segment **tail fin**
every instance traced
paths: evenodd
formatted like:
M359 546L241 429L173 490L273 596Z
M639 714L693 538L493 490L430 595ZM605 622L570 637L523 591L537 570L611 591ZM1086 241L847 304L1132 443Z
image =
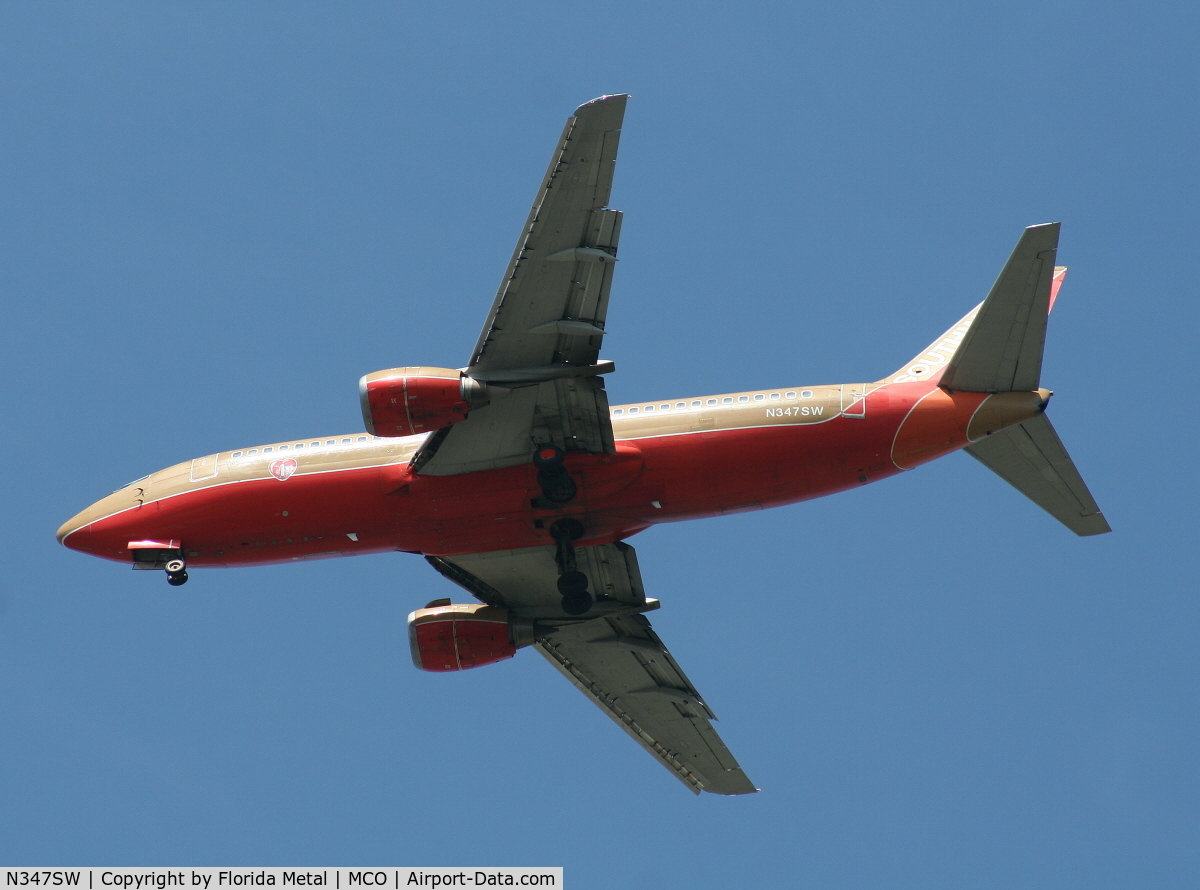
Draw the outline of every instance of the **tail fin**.
M1059 223L1027 227L987 298L925 350L887 379L887 383L933 379L946 389L985 392L1028 391L1038 390L1046 321L1068 269L1054 266Z
M1050 223L1027 228L938 381L945 389L979 392L1028 392L1039 388L1046 324L1051 302L1051 291L1060 224Z
M1108 533L1111 529L1046 416L1042 414L1015 426L1001 431L978 441L966 448L966 452L991 469L1078 535L1087 536Z
M945 390L990 393L1031 392L1039 388L1047 318L1066 274L1066 267L1054 267L1060 224L1052 223L1027 227L985 301L888 381L934 380ZM1080 536L1101 534L1112 531L1045 414L1041 414L972 443L965 450Z

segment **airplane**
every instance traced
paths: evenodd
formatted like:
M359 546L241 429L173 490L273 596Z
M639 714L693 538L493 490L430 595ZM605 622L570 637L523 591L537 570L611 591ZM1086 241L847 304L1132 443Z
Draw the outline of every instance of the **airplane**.
M963 449L1080 536L1111 530L1044 412L1052 394L1040 381L1046 321L1067 270L1055 266L1059 223L1027 227L984 301L898 371L875 382L782 387L609 406L602 377L615 365L599 358L623 214L607 207L627 95L607 95L584 104L568 120L471 358L465 368L399 367L366 374L358 385L366 432L272 443L198 457L140 478L85 509L57 530L65 547L142 569L164 571L169 585L185 584L190 568L247 566L396 551L416 554L478 601L466 605L439 598L408 616L413 663L424 671L457 671L495 663L531 646L691 790L737 796L757 790L711 725L714 714L645 618L660 602L646 595L630 537L657 524L792 504L873 483Z

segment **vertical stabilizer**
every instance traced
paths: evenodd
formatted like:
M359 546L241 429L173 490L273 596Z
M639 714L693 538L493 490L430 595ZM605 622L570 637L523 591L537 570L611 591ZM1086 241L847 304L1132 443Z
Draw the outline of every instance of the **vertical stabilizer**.
M1039 389L1047 318L1049 314L1060 223L1048 223L1027 228L942 374L938 384L948 389L977 392L1024 392Z

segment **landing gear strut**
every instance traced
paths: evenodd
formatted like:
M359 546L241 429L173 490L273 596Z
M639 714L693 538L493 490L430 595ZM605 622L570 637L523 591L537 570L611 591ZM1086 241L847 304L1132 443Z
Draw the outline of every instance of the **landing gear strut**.
M180 558L176 558L168 561L164 567L166 571L168 583L173 586L180 586L186 583L188 579L188 574L186 570L186 564L184 560Z
M552 525L550 531L557 545L556 560L560 574L556 584L562 597L561 607L567 615L583 615L592 607L593 599L588 590L589 579L584 573L577 570L573 543L584 535L584 525L576 519L565 518L557 521Z

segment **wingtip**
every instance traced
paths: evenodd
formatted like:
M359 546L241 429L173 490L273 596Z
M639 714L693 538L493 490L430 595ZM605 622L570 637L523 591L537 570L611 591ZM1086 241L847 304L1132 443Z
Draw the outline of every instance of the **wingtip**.
M584 103L577 108L575 114L578 115L591 108L601 105L621 104L622 106L631 97L630 94L606 94Z

